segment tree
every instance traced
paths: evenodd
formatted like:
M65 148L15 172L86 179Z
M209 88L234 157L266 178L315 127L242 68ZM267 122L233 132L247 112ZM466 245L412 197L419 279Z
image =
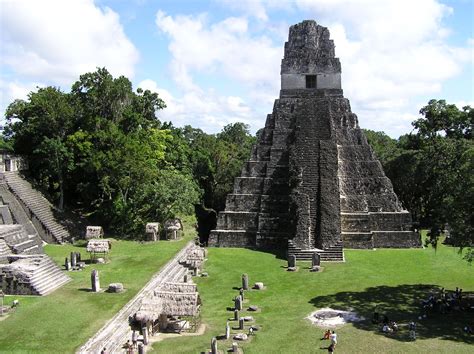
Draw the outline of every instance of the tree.
M45 87L29 94L28 101L17 100L8 106L6 113L8 124L5 135L12 141L15 152L27 158L32 174L36 176L35 180L40 187L52 193L58 192L58 208L62 210L64 206L65 182L65 174L71 170L72 153L66 143L67 137L71 132L75 123L75 119L69 96L54 87Z
M443 100L432 100L420 110L421 117L412 123L417 130L415 134L402 135L395 144L382 132L366 132L369 141L382 162L385 172L394 185L394 189L404 205L410 210L415 220L429 229L430 242L435 246L442 231L449 225L452 242L461 248L472 246L474 242L474 213L472 200L474 199L474 180L472 171L474 171L472 130L474 110L469 105L460 110L454 105L448 104ZM469 249L466 257L472 261L473 251Z

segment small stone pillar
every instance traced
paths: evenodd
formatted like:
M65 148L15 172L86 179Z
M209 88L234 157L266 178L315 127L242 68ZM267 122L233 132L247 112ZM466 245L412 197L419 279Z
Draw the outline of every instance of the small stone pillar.
M68 272L71 268L71 265L67 256L65 259L65 268Z
M146 345L148 345L149 340L148 335L149 335L148 330L148 326L146 325L145 324L142 328L143 339L143 343Z
M234 320L237 321L239 320L239 310L235 309L234 312Z
M230 327L228 321L226 324L226 329L225 338L228 339L230 338Z
M312 266L311 270L314 271L319 271L320 269L320 255L316 252L315 251L312 255Z
M234 308L239 311L242 310L242 298L240 295L236 297L234 301L234 306L235 304Z
M91 287L93 292L98 292L100 291L100 287L99 274L98 270L93 269L91 273Z
M240 318L239 321L239 330L243 330L244 328L244 318Z
M243 274L242 277L242 289L244 290L248 290L249 288L249 281L248 276L247 274Z
M138 354L143 354L145 353L143 344L142 343L138 343Z
M71 267L74 269L76 267L77 263L77 256L76 252L71 252L70 255L71 263Z
M242 287L239 292L239 293L241 297L243 301L244 299L244 290Z
M188 283L188 274L185 274L184 277L183 281L184 283Z
M234 353L238 353L238 343L234 342L232 344L232 352Z
M218 354L217 344L217 340L216 337L213 337L211 341L211 353L214 354Z
M292 271L296 270L296 256L294 255L289 255L288 258L288 270Z

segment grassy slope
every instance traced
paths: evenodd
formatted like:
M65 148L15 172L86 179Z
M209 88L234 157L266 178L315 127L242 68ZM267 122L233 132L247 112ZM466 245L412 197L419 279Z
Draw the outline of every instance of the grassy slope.
M322 273L310 273L307 268L309 263L300 263L300 270L294 274L285 271L286 262L271 254L242 249L210 249L206 269L211 276L196 280L203 300L202 317L209 328L203 336L170 339L154 344L155 351L162 353L198 353L210 347L210 338L224 334L226 320L233 315L225 308L233 305L232 299L238 292L232 288L240 286L240 277L243 272L250 274L250 282L263 281L269 288L263 292L248 292L249 302L245 305L256 304L262 308L262 312L253 314L262 329L244 348L246 353L324 353L320 346L327 346L327 342L320 341L323 330L313 326L304 318L315 309L327 306L340 309L351 308L370 319L375 304L391 318L405 324L419 315L419 299L428 297L430 289L437 286L453 289L458 285L466 291L474 291L474 268L461 259L455 250L442 246L436 253L432 249L406 250L346 250L346 264L323 264L325 268ZM450 352L463 353L474 352L474 338L465 336L460 329L468 320L472 321L472 313L460 315L432 315L418 324L418 340L414 342L408 341L408 334L405 328L391 337L384 335L368 321L344 326L338 330L339 338L338 353L446 353ZM232 342L219 340L219 349L224 350ZM232 328L235 322L230 322Z
M162 241L155 243L148 243L142 244L130 241L114 241L110 255L110 263L103 265L88 266L85 271L68 273L73 280L60 289L45 297L9 296L5 297L5 304L10 303L14 299L20 299L20 306L16 312L6 320L0 322L0 352L33 352L70 353L83 344L109 319L141 289L151 277L155 273L193 236L193 232L188 232L184 240L173 242ZM101 287L105 288L111 282L122 282L126 288L125 292L120 294L98 293L90 293L90 271L93 267L99 270ZM80 251L84 259L89 259L84 247L77 247L69 245L47 245L45 251L59 264L64 264L64 259L72 251Z

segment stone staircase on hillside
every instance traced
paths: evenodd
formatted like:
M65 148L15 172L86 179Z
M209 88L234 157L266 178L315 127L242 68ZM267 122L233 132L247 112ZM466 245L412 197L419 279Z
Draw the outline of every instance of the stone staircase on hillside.
M2 172L5 181L9 189L15 196L21 204L25 211L29 215L39 234L45 241L49 242L53 241L58 243L62 243L68 240L70 237L69 233L66 228L59 224L53 214L54 207L51 204L42 194L34 189L29 182L24 179L16 172ZM38 230L38 228L42 228L42 230Z
M47 295L71 280L56 264L52 259L45 255L15 255L8 258L13 262L7 265L0 266L0 283L1 287L5 292L9 293L29 295Z
M320 255L321 261L328 262L343 262L345 261L343 249L342 242L339 242L335 245L323 250L316 249L314 250L303 250L297 247L293 244L292 240L288 240L288 255L295 255L297 260L302 261L312 261L312 255L315 251Z

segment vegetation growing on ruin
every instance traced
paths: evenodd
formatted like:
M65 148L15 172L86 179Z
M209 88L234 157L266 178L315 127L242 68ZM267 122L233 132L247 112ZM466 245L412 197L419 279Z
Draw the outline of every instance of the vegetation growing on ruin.
M192 218L185 218L184 223L184 238L179 241L166 241L143 243L121 240L113 241L109 263L89 265L84 271L67 273L73 280L47 296L21 296L13 295L5 297L5 304L10 304L14 299L18 299L20 304L17 310L5 320L0 322L0 352L72 353L82 345L92 336L140 290L160 268L180 250L195 235ZM85 246L59 245L47 245L45 250L61 267L64 263L64 258L71 252L80 252L85 260L89 259ZM105 293L107 292L94 293L88 292L91 286L90 273L92 268L99 270L101 288L107 288L108 284L115 282L123 283L126 291L119 294Z
M348 324L337 330L338 336L337 351L343 353L409 353L448 352L467 353L472 351L473 339L463 332L462 327L471 320L472 312L454 312L446 315L434 314L421 321L417 320L420 313L420 301L429 297L431 291L438 291L443 287L449 290L462 287L464 292L474 291L474 280L471 267L451 248L441 245L436 253L429 249L345 250L346 263L323 263L323 273L309 273L310 262L298 262L299 272L286 272L286 261L273 254L243 249L209 248L209 260L204 264L209 277L196 279L203 302L202 318L207 327L205 334L197 337L184 337L167 339L154 344L153 348L155 353L199 353L209 349L212 336L224 336L226 323L234 314L226 309L233 306L233 299L238 293L242 273L248 273L251 285L259 280L265 284L267 290L246 292L245 308L252 304L260 308L261 312L243 312L256 318L254 323L262 328L247 343L239 343L247 353L325 353L320 347L328 347L328 341L320 341L324 329L313 326L305 317L318 308L352 309L369 320L354 324ZM378 326L372 325L370 321L375 305L391 319L402 326L398 334L384 335ZM416 319L418 340L413 342L408 339L407 322ZM218 349L224 351L230 348L232 340L218 340ZM236 327L235 322L229 321L230 327Z

